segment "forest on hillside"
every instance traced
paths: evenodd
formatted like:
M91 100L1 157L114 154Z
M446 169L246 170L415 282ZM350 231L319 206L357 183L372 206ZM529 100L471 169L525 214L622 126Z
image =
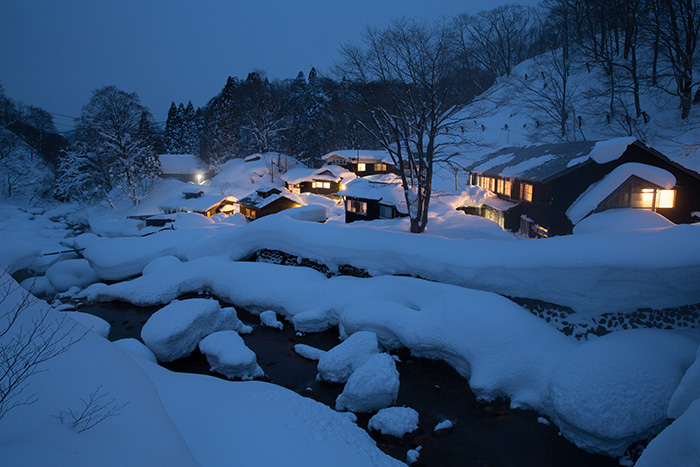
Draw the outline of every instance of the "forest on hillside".
M645 106L645 96L653 93L671 97L678 121L689 121L699 100L697 43L700 29L700 6L697 0L546 0L536 7L506 5L472 15L463 14L431 24L399 19L382 29L367 29L358 43L343 45L331 77L312 69L289 79L269 79L263 70L252 70L246 78L228 77L219 93L200 109L189 103L172 103L164 126L159 125L137 95L109 85L94 91L76 122L76 131L59 136L50 113L12 100L0 86L0 191L6 198L52 198L80 202L109 200L115 190L136 204L159 177L158 153L195 153L215 168L229 159L257 152L283 152L313 167L322 155L337 148L384 148L401 157L415 169L416 178L432 173L432 162L440 158L441 138L468 141L463 122L475 120L473 114L462 110L487 97L490 87L509 76L519 63L536 57L539 65L538 80L523 78L518 86L526 90L541 138L558 139L585 138L579 108L581 99L571 81L572 68L596 70L595 95L583 96L611 127L610 133L645 138L644 126L656 110Z

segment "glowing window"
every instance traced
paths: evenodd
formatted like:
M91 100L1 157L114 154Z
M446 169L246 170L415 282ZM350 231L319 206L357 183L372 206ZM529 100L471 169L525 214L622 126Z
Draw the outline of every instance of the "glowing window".
M322 184L322 188L326 189L330 189L330 182L323 182Z
M387 168L386 164L381 163L379 164L375 164L375 170L378 171L386 171L387 169Z
M502 179L498 179L496 185L496 192L500 194L503 194L504 192L504 180Z
M503 194L508 197L510 198L511 196L512 182L509 180L507 180L503 183L505 183L504 190Z
M654 189L642 189L641 192L632 192L630 202L630 207L635 208L648 209L652 209L654 204Z
M657 195L656 208L673 208L675 204L675 190L658 190Z
M527 201L532 202L533 186L532 184L525 183L521 183L520 186L520 199Z
M364 163L359 163L358 162L357 167L358 172L362 172L366 171L366 164Z

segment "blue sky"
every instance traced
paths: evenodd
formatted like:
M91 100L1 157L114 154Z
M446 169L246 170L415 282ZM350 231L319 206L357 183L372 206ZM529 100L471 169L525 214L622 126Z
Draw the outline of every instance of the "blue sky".
M245 78L252 69L264 69L270 78L293 78L301 70L306 74L313 65L322 72L329 71L338 56L338 48L346 42L358 42L366 25L381 27L402 16L430 21L442 16L476 12L510 2L499 0L356 0L343 2L328 0L251 0L247 1L189 0L150 1L146 0L6 0L0 4L0 81L7 95L24 103L40 106L53 113L77 116L94 89L111 84L130 92L136 92L158 120L164 120L170 101L192 101L195 106L202 106L221 89L229 75ZM69 129L70 119L55 117L60 130ZM534 0L522 0L515 3L535 4Z

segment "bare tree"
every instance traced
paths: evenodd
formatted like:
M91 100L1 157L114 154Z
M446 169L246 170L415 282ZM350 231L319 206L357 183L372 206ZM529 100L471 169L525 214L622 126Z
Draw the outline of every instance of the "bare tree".
M129 403L118 404L115 398L108 399L108 393L102 391L101 384L98 388L85 398L80 397L80 403L81 407L76 409L70 408L58 412L55 416L62 424L67 425L74 429L79 433L86 431L94 427L108 418L120 415L119 411Z
M29 391L29 380L41 370L41 365L65 352L85 335L75 333L75 322L65 315L54 319L50 314L50 309L46 308L38 312L29 311L37 300L25 291L8 275L3 275L0 284L0 420L10 411L19 406L32 404L37 400L38 392Z
M365 48L347 45L341 49L342 61L338 71L361 85L360 93L371 116L371 123L359 122L390 155L399 169L410 219L410 232L422 233L427 225L432 183L433 167L436 161L452 157L446 147L462 134L456 130L463 119L459 113L467 102L453 83L456 75L448 39L448 29L443 23L431 27L407 20L393 22L386 30L367 29L364 36Z

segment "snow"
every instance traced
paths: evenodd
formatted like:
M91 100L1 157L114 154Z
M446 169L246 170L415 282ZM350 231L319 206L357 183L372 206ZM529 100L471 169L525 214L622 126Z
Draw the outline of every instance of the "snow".
M393 160L387 151L379 150L346 149L348 150L339 150L333 151L321 157L322 160L327 161L330 159L339 158L343 159L347 162L357 161L369 163L380 162L393 164Z
M161 170L164 175L178 175L193 174L199 172L206 172L208 169L204 163L195 155L191 154L163 154L158 156L161 166Z
M124 338L114 341L113 343L121 348L126 350L142 358L155 364L157 364L157 359L151 350L147 347L140 341L136 339L132 338Z
M379 432L385 435L391 435L400 438L406 434L416 431L419 425L419 414L414 409L406 407L389 407L380 410L368 421L368 428Z
M181 264L180 259L174 256L162 256L150 262L143 268L142 273L144 275L155 272L160 271L166 271L170 269L174 266Z
M22 269L30 267L41 253L41 249L36 244L18 239L4 238L0 245L0 269L12 274Z
M381 353L375 355L351 374L342 392L336 399L336 410L346 410L354 412L370 412L387 407L395 403L398 396L399 386L399 374L396 369L394 360L389 354Z
M700 348L694 362L683 376L678 386L673 394L669 403L667 415L671 419L676 419L681 417L682 415L695 400L700 399Z
M191 299L187 300L176 300L154 313L143 326L141 333L141 338L149 349L155 354L159 361L172 361L190 354L204 337L217 331L226 330L234 330L244 332L250 332L250 328L242 323L238 318L234 308L222 308L216 300L208 299Z
M297 208L284 211L283 214L297 220L311 222L325 222L327 218L327 211L326 207L318 205L312 206L302 206Z
M62 312L67 316L94 333L106 339L108 337L111 327L109 323L102 319L89 313L75 312Z
M359 368L379 352L378 348L377 337L373 332L361 331L350 336L344 341L320 356L318 363L318 371L319 377L323 380L331 382L346 382L353 372Z
M666 424L668 404L683 375L694 359L698 346L697 338L691 338L676 332L669 332L653 329L637 329L623 332L612 333L582 344L560 360L553 371L550 383L550 392L553 408L552 421L564 431L575 431L578 445L590 451L620 456L634 440L647 438L661 430Z
M644 164L636 163L626 163L617 167L597 182L589 186L569 207L566 212L567 217L571 220L573 224L576 224L593 211L609 196L627 180L632 176L636 176L652 183L662 188L669 189L673 188L676 184L676 180L674 176L666 170L656 167Z
M545 164L550 161L554 160L557 156L550 154L523 161L513 166L506 167L500 174L505 177L522 177L530 170Z
M21 282L21 286L28 291L33 295L37 297L49 297L53 296L58 293L45 276L38 276L25 279Z
M260 313L260 320L262 325L268 327L275 328L281 330L283 329L283 323L277 320L277 316L275 312L271 310L268 310Z
M650 442L635 465L639 467L655 467L659 466L692 467L700 465L700 400L695 400L686 412Z
M411 465L418 461L420 454L420 450L418 449L412 449L407 451L407 457L406 464Z
M599 164L604 164L616 160L626 151L629 146L638 140L634 137L623 137L602 141L598 141L591 152L589 153L588 157Z
M677 225L656 212L639 209L627 208L629 209L613 209L589 215L573 227L573 234L596 233L621 232L634 230L657 229L665 228Z
M211 367L211 371L219 373L230 379L239 378L245 380L261 377L265 374L257 363L255 353L246 346L243 340L237 332L229 330L230 331L223 331L215 332L204 338L199 344L200 351L205 354Z
M433 432L437 432L441 430L446 430L451 428L455 425L454 424L451 420L447 419L440 422L434 427Z
M295 344L294 349L296 353L305 358L317 361L327 352L320 349L304 344Z
M500 165L505 165L512 161L515 155L511 153L507 153L505 154L501 154L495 157L487 159L487 160L473 168L472 171L482 173Z
M99 281L99 278L87 260L83 259L72 259L54 263L46 272L46 276L53 288L60 292L64 292L72 287L77 286L83 288Z

